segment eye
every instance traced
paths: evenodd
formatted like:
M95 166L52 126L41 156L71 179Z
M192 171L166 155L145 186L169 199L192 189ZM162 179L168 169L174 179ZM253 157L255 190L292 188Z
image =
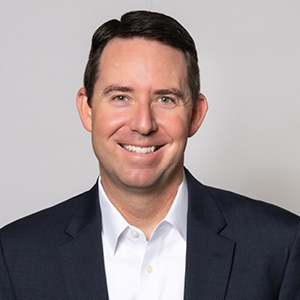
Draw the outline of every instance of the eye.
M172 103L173 101L171 98L167 97L162 97L158 100L162 103Z
M165 97L160 97L158 101L161 103L166 104L170 104L168 105L172 104L176 104L175 103L174 99L170 98L171 97L167 97L163 96Z
M123 102L123 101L127 100L127 97L123 96L124 95L120 95L113 98L115 99L115 100Z
M172 98L165 96L160 97L157 101L157 104L162 108L166 109L173 108L176 106L176 100L175 100Z

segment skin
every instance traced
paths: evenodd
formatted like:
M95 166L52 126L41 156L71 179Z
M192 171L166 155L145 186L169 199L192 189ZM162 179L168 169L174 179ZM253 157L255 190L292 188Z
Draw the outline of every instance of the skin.
M96 83L91 108L87 102L86 90L82 87L77 94L77 106L83 125L92 135L92 144L99 163L102 185L108 197L112 203L121 213L128 223L141 229L149 239L154 228L166 215L171 206L183 177L183 165L184 155L187 139L195 134L199 128L205 116L208 107L206 99L201 93L193 108L187 83L187 67L183 53L176 49L157 42L139 38L123 39L115 38L106 45L101 56L99 66L99 76Z

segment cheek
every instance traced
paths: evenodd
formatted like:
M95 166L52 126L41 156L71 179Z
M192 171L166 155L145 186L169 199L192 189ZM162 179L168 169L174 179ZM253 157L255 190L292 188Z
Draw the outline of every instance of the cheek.
M108 137L112 135L121 127L126 123L126 114L118 113L113 110L106 109L104 108L103 110L99 111L93 115L92 122L92 131L95 135L100 136L106 136Z
M189 123L190 117L186 114L177 114L165 113L160 119L160 124L161 126L168 135L175 141L175 140L180 141L185 141L187 138L189 130Z

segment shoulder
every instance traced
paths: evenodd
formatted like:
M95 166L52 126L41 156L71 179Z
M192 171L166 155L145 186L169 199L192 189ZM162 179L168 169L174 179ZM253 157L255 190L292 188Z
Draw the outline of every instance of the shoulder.
M62 234L68 225L78 207L82 206L91 196L96 188L96 184L92 189L69 199L49 208L40 211L13 222L3 227L0 231L0 235L2 242L14 243L14 241L30 240L32 241L36 239L41 242L45 239L49 239L49 237L58 244L64 241L59 240L66 237Z
M259 200L252 199L246 196L232 192L204 185L199 182L190 174L188 175L190 188L192 191L192 209L203 210L214 205L214 209L219 211L227 224L223 233L227 233L231 236L244 236L255 238L259 236L268 240L273 238L276 240L286 240L289 244L297 233L300 222L300 217L295 214L288 211L275 205ZM199 211L197 216L201 215Z
M246 196L234 193L235 192L228 191L206 186L206 187L212 196L223 213L226 219L237 222L246 222L254 224L280 224L284 225L288 227L298 225L300 218L295 214L275 205L259 200L252 199Z
M300 230L300 217L282 208L266 202L252 199L248 197L231 192L209 187L207 187L215 200L222 213L227 224L222 233L224 235L240 243L239 245L244 244L251 248L255 245L260 245L259 247L264 249L267 248L279 247L287 249L291 249Z

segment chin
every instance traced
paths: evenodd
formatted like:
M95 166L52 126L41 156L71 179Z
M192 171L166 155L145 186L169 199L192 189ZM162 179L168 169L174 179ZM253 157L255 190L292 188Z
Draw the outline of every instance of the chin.
M149 171L137 170L135 171L125 172L119 177L119 181L125 186L129 188L137 189L141 188L145 189L150 188L154 186L156 186L160 176L159 176L152 171Z

